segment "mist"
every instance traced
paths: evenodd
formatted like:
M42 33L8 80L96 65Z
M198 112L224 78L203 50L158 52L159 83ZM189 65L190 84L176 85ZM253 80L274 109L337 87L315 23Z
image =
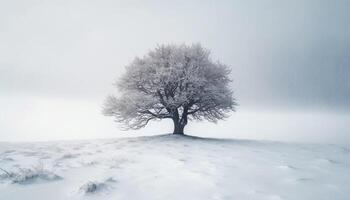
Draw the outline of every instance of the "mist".
M232 68L233 87L239 106L237 112L225 121L214 124L203 122L191 124L186 130L187 134L209 137L260 139L305 142L350 143L350 137L350 81L350 32L349 19L350 1L295 1L291 2L271 1L174 1L170 3L159 1L126 2L116 1L20 1L0 2L0 107L2 111L0 118L0 141L32 141L122 137L171 133L171 124L166 121L152 123L149 127L136 131L121 131L116 123L101 114L101 107L106 95L119 92L111 85L124 71L124 67L136 56L141 56L159 44L201 43L205 47L211 50L212 60L219 60Z

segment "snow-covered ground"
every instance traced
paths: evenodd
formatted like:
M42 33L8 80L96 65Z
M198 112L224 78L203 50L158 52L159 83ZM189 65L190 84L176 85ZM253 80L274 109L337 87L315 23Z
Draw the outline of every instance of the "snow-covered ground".
M0 143L0 168L6 171L0 171L0 200L28 200L99 199L103 200L134 199L150 200L192 199L205 200L203 199L274 200L286 199L297 200L350 200L350 148L346 146L318 144L301 144L261 141L239 140L209 139L168 135L159 136L87 141L72 141L25 143Z

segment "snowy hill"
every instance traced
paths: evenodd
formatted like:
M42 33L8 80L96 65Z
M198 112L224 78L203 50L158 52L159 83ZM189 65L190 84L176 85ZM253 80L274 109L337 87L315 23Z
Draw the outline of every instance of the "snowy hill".
M308 144L298 144L262 141L210 139L169 135L160 136L87 141L20 143L0 143L0 168L6 171L0 171L0 200L26 200L101 199L140 199L144 200L163 199L203 199L276 200L288 199L297 200L346 200L350 198L350 148L334 145Z

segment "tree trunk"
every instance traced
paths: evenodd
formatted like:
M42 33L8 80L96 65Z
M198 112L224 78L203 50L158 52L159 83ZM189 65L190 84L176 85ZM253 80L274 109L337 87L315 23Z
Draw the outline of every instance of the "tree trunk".
M184 135L184 126L186 125L183 125L179 122L174 121L174 130L173 134L182 135Z
M184 135L184 127L186 126L187 122L187 107L185 107L183 112L181 118L180 118L178 110L176 109L174 112L173 120L174 124L174 130L173 134L182 135Z

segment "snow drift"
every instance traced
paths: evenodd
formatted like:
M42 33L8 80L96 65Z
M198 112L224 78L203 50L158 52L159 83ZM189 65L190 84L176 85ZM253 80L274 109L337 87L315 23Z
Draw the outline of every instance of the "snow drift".
M53 200L74 199L179 199L251 199L262 200L266 199L325 200L349 200L350 190L350 149L344 146L321 144L304 144L263 141L208 139L184 136L163 135L161 136L103 140L80 141L68 141L28 143L0 143L0 168L6 171L0 171L0 199L20 200L25 199L41 200L49 197Z

